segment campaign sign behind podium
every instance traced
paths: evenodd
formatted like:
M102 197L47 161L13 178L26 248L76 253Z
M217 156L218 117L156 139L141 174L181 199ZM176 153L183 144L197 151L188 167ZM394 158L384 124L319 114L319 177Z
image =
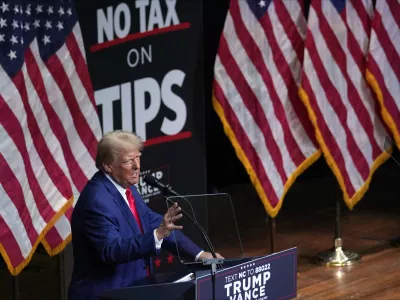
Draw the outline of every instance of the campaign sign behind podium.
M121 129L128 131L133 131L143 139L145 145L139 182L136 186L143 199L154 211L164 214L168 208L160 190L150 186L143 180L145 176L150 174L165 184L169 184L181 195L206 193L205 128L203 85L203 12L203 0L109 0L93 1L75 0L83 37L85 52L96 104L103 133ZM153 257L153 271L162 273L179 269L179 260L166 251L161 251L157 257ZM207 216L205 208L196 209L196 218L204 224ZM189 238L197 233L186 232Z
M297 292L297 248L293 248L256 259L228 268L217 271L215 281L215 293L216 299L242 300L255 299L261 300L288 299L296 298ZM196 288L197 300L207 300L212 299L212 286L211 275L207 275L202 277L197 278L197 286Z

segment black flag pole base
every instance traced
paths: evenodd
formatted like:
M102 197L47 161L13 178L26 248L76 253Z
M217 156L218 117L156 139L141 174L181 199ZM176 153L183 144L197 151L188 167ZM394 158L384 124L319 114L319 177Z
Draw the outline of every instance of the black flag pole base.
M334 267L347 266L352 265L360 261L361 257L359 254L343 249L342 244L342 239L337 237L334 241L334 246L331 250L320 253L317 255L314 261L316 264L321 265L328 267Z
M400 247L400 236L396 238L392 240L391 241L391 245L394 247Z

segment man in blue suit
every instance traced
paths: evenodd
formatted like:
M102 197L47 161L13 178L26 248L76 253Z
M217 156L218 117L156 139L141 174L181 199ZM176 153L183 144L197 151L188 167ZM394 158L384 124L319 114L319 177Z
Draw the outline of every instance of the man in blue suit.
M170 235L173 230L178 230L175 235L181 252L194 260L199 260L212 257L211 253L203 251L179 231L182 227L174 224L182 217L180 209L176 203L168 209L164 216L155 213L147 206L134 186L139 181L140 165L140 158L143 145L141 141L135 134L121 131L115 131L105 135L100 141L97 150L96 165L99 170L86 185L81 194L74 209L71 222L74 263L73 273L69 291L69 300L92 299L98 299L102 291L110 289L126 287L150 274L151 262L150 256L157 255L161 247L176 253L176 246L175 241Z

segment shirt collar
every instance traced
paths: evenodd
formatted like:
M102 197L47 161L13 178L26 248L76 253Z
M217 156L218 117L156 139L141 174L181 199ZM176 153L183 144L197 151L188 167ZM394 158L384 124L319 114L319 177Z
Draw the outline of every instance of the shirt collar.
M113 180L111 176L108 174L104 172L105 176L110 180L120 193L123 197L124 198L126 198L126 193L125 195L126 189Z

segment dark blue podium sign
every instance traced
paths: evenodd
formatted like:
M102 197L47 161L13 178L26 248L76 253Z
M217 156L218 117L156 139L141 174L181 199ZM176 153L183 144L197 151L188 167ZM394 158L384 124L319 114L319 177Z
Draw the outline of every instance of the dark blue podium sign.
M217 300L242 300L259 299L257 300L291 299L297 297L297 248L292 248L281 252L251 260L235 266L217 271L215 281L215 295ZM196 300L208 300L212 299L212 285L211 274L197 278L196 291Z

